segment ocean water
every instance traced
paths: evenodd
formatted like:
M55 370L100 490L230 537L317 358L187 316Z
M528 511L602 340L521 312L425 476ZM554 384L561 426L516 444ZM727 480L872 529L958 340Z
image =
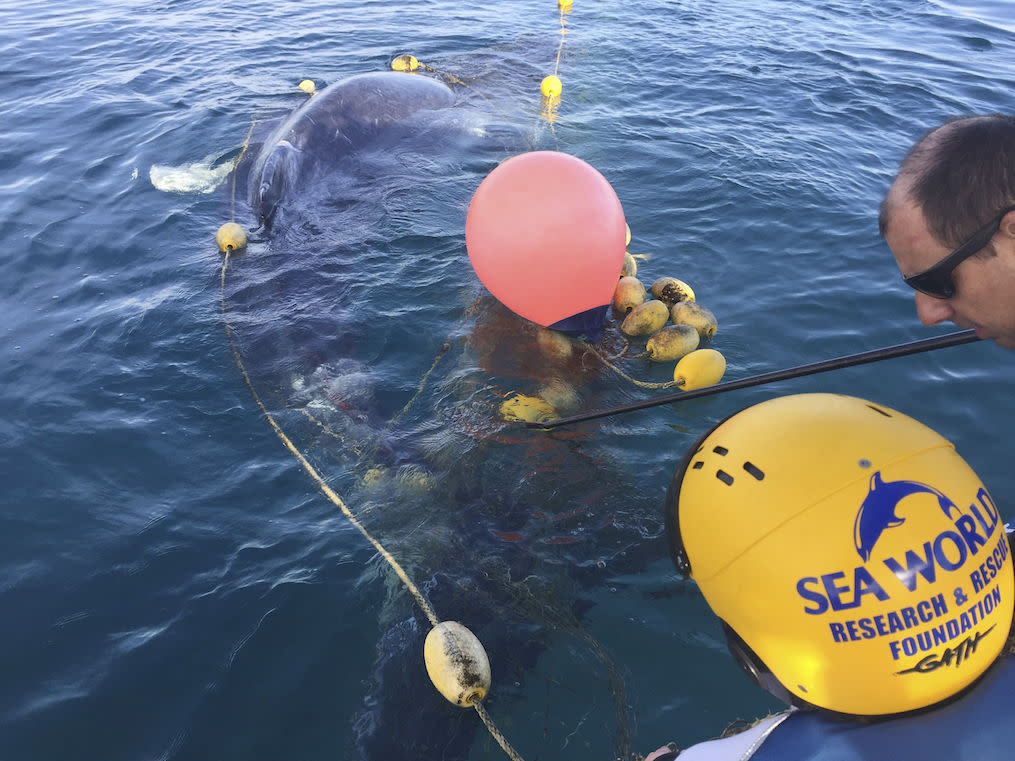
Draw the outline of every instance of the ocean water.
M715 341L734 379L942 333L922 327L876 226L877 207L907 146L949 115L1013 110L1015 29L1003 0L840 2L753 0L575 4L564 21L552 1L470 6L447 2L75 2L50 0L0 7L0 277L5 317L0 345L0 495L0 759L496 759L505 757L473 713L447 704L428 683L420 651L427 624L385 564L274 434L265 411L430 597L440 617L466 622L488 647L494 675L487 710L524 759L614 758L648 751L671 739L684 747L779 707L737 669L699 592L672 572L662 528L662 499L680 456L720 418L776 394L824 390L862 396L916 417L954 441L1009 518L1015 495L1004 432L1015 415L1015 355L980 343L618 416L549 434L506 426L496 413L502 396L565 376L587 410L652 396L579 353L561 368L542 355L533 329L491 300L468 265L463 226L471 192L499 160L526 149L560 149L591 162L619 193L644 281L669 274L687 281L720 321ZM232 217L252 227L244 199L224 176L245 144L307 98L295 85L308 76L320 86L381 69L403 52L461 80L458 130L367 155L345 183L327 188L288 231L256 240L224 270L213 233ZM565 91L551 123L541 111L538 82L557 69ZM646 381L666 381L670 369L625 358L624 371ZM155 187L152 168L194 181L190 187Z

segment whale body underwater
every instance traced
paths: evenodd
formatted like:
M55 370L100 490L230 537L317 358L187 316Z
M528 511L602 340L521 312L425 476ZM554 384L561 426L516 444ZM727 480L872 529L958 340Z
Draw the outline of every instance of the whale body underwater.
M615 463L608 444L586 436L511 429L496 413L507 388L530 392L550 378L581 379L587 362L580 353L558 360L541 354L538 330L482 292L464 253L464 219L468 201L486 172L525 146L514 126L500 124L458 89L421 75L381 72L354 76L328 86L251 144L235 170L251 214L267 235L230 266L224 293L230 324L253 383L282 429L421 589L441 619L461 621L481 639L490 658L494 679L487 710L496 715L537 695L539 715L554 713L551 725L516 727L509 739L525 756L583 757L582 744L567 741L574 732L624 758L630 751L628 700L615 656L588 633L581 621L611 578L643 568L647 557L663 557L661 503L643 498L633 476ZM365 556L364 578L389 590L379 608L375 659L368 678L342 688L363 693L362 706L350 719L353 746L341 756L362 759L471 758L483 742L481 758L502 756L473 712L449 705L429 681L421 655L429 622L358 534L339 537ZM333 606L326 582L317 589L322 610ZM580 675L583 684L566 686L558 671ZM315 500L322 514L335 509Z

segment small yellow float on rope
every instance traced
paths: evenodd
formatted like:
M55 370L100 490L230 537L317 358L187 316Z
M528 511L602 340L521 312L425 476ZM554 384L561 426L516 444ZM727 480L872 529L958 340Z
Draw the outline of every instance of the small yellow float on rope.
M313 81L309 79L305 79L299 83L298 88L309 95L314 95L316 92L316 85Z
M550 101L560 99L562 92L562 83L558 76L553 75L549 75L542 80L540 87L541 94Z
M712 349L697 349L681 358L674 369L674 381L682 390L687 391L713 385L719 382L723 376L726 368L726 359L719 351Z
M558 6L560 10L570 10L573 4L573 0L558 0Z
M428 634L424 643L424 659L427 672L436 688L449 702L462 707L472 707L484 699L491 686L491 672L488 657L479 639L463 624L452 620L436 624Z
M393 71L409 72L416 71L419 67L419 62L414 56L407 54L399 56L392 60L391 67Z
M224 252L238 250L244 248L246 244L246 233L242 226L234 222L229 222L222 225L217 232L216 237L216 242L220 251Z

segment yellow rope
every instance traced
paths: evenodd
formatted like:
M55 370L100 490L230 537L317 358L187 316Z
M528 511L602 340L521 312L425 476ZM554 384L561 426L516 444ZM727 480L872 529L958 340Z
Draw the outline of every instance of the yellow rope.
M559 10L560 11L559 16L561 32L560 32L561 36L556 57L554 68L554 76L558 75L560 61L564 42L564 38L567 33L566 24L566 15L564 7L560 7Z
M490 733L507 755L514 761L522 761L521 757L510 744L506 738L495 725L481 702L477 701L472 705Z
M234 161L232 176L231 192L230 221L235 221L236 170L242 158L249 147L249 143L254 128L256 124L256 120L252 120L250 127L246 135L239 153Z
M415 402L422 392L427 380L439 363L445 354L450 350L451 346L450 342L445 342L438 351L431 366L422 377L414 395L406 404L388 423L385 430L390 430L411 407Z
M670 381L662 383L641 381L628 375L612 363L591 344L586 344L591 352L604 364L620 376L640 388L655 389L666 389L678 387L680 385L675 381Z
M261 400L246 370L236 345L228 319L225 286L229 255L228 250L224 256L221 272L221 307L224 325L229 345L244 382L258 407L280 440L315 482L318 487L333 504L338 507L350 522L391 566L433 626L440 622L431 606L394 557L369 532L350 510L336 492L331 488L308 460L284 432Z

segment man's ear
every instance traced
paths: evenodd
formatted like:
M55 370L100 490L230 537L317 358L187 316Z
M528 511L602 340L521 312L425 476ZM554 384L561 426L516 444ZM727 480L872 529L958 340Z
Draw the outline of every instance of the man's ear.
M1014 240L1015 240L1015 209L1007 213L1002 219L999 228L1000 233Z

